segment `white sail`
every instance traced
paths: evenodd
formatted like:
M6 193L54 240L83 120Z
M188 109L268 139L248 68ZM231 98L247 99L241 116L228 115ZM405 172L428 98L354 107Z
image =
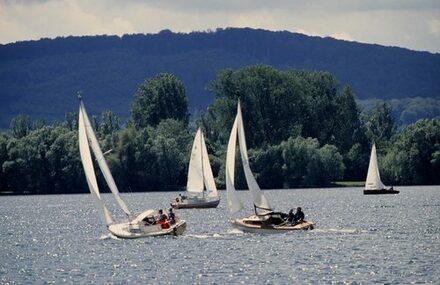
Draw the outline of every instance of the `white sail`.
M243 207L240 201L237 196L236 190L234 186L235 168L236 143L237 135L237 117L236 117L232 128L228 144L226 162L226 169L225 167L226 175L226 181L227 201L229 210L231 215L238 213Z
M188 172L187 189L188 192L198 194L203 192L204 187L202 153L202 137L200 127L195 136L192 148L191 156L189 166Z
M240 102L239 101L237 109L237 127L241 157L245 175L249 190L252 195L254 203L257 207L265 209L270 210L272 209L267 199L264 195L259 186L250 168L248 155L243 123L241 111Z
M202 164L204 181L208 197L217 197L218 195L217 189L215 183L210 163L205 141L203 133L201 133L201 137L202 157Z
M82 113L84 124L85 130L93 152L108 186L113 194L118 204L125 213L130 217L131 214L127 206L120 196L119 192L109 168L102 152L99 146L99 144L95 134L92 128L91 124L84 106L82 100L80 102L80 112Z
M87 138L83 114L80 107L79 114L78 128L79 144L80 154L87 182L91 193L94 198L95 202L98 206L98 208L101 217L106 225L109 225L113 223L113 220L109 212L103 203L100 194L96 179L96 177L90 152L89 145Z
M384 184L382 183L378 167L377 157L375 144L373 144L371 152L367 177L366 183L365 185L365 189L370 190L379 190L384 189L386 188Z

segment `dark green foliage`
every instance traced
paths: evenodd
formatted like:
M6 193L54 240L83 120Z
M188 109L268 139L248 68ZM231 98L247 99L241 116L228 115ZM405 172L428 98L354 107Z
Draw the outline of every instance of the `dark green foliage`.
M336 138L332 135L336 124L335 120L338 109L337 94L337 83L333 76L324 72L306 72L290 70L286 71L280 71L266 65L256 65L235 71L229 70L221 72L216 80L211 84L210 89L217 94L217 99L203 116L203 125L220 143L225 143L229 135L229 129L233 122L235 115L238 98L241 103L248 144L249 148L261 147L267 144L278 144L292 136L302 135L318 138L321 143L332 143Z
M13 137L19 139L26 136L31 130L32 128L32 123L30 117L30 116L23 115L19 115L17 116L11 120L10 126L10 130Z
M414 124L409 126L399 134L392 145L384 158L382 169L384 173L384 178L391 183L414 184L440 184L440 120L420 120Z
M329 145L319 148L319 144L318 140L310 138L305 139L301 137L291 138L281 144L283 151L282 155L284 161L283 170L285 177L285 187L312 187L329 185L334 180L342 178L344 170L344 165L342 159L335 146Z
M377 147L380 149L383 145L386 142L392 137L396 130L395 125L394 119L392 115L392 110L390 105L386 103L382 102L383 103L378 103L376 107L373 111L368 117L366 123L366 134L369 140L376 143Z
M175 190L186 186L187 170L195 126L200 123L204 132L214 174L219 187L224 187L226 146L237 108L237 100L241 102L251 168L261 188L304 187L326 186L339 179L354 180L365 180L372 140L377 141L380 170L386 184L438 184L440 169L440 120L421 120L396 133L391 106L382 102L363 121L350 87L339 88L336 80L330 73L289 70L281 71L265 65L254 65L242 69L221 71L209 87L216 95L216 99L193 125L189 128L185 93L182 82L167 73L144 82L135 96L131 121L121 128L120 118L110 111L103 112L100 117L92 116L95 130L118 187L123 191ZM84 174L79 156L77 130L77 113L67 113L63 122L47 125L41 120L32 122L29 116L19 115L11 121L10 131L0 134L0 192L27 193L65 193L88 192ZM235 182L236 188L247 188L239 155L237 151ZM107 191L101 173L97 170L101 191Z
M183 83L173 75L169 74L161 74L151 79L147 80L142 84L140 86L134 98L131 111L131 120L136 128L144 128L148 126L157 126L161 120L170 118L171 119L181 120L186 123L188 122L187 100Z

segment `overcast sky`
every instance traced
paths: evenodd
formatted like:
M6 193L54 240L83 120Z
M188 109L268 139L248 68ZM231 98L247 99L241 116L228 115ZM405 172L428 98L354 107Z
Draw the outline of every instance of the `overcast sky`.
M280 0L157 0L0 0L0 43L7 43L24 40L73 35L96 35L100 34L117 35L128 33L155 33L164 29L180 32L202 31L222 27L251 27L272 30L285 30L312 35L325 36L368 43L375 43L390 46L397 46L440 53L440 0Z

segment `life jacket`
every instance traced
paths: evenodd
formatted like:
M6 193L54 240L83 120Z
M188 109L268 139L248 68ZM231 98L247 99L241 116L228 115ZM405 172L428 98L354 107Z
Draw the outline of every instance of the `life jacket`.
M160 224L162 229L169 229L170 227L170 225L168 221L164 220L160 220L156 222L159 224Z

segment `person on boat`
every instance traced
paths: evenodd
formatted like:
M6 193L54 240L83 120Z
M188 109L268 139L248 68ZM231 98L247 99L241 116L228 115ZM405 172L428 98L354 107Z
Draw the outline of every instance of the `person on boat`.
M391 191L395 190L394 189L392 185L389 189Z
M174 224L176 222L176 218L175 213L174 213L172 208L169 208L168 219L170 223L170 224Z
M302 211L301 207L298 207L296 213L295 212L293 222L296 224L302 223L304 221L305 215Z
M171 226L170 225L168 221L168 218L166 214L164 214L162 209L159 209L158 214L159 212L159 216L157 220L156 219L156 224L160 224L162 228L163 229L167 229Z
M292 207L287 215L287 222L292 223L293 223L295 218L295 214L292 212L294 211Z
M159 216L157 221L159 222L160 221L166 221L168 218L166 214L164 214L162 209L159 209L158 214L159 212Z

